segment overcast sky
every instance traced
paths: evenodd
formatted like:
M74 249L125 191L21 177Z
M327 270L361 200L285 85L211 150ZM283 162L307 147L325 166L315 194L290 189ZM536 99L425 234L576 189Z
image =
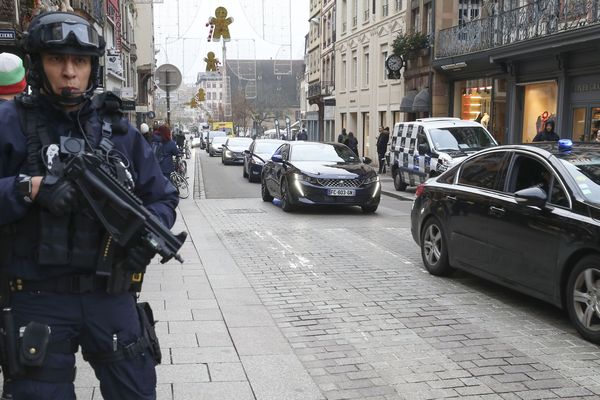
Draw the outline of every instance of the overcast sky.
M309 28L309 0L164 0L164 3L154 3L155 27L155 45L160 50L157 56L158 65L168 63L176 65L182 72L185 83L194 83L198 72L206 70L204 59L209 51L213 51L221 61L222 42L207 42L209 29L206 25L210 17L214 17L216 8L223 5L228 11L228 16L233 18L233 23L229 26L232 40L227 43L227 59L247 59L256 57L258 59L303 59L304 47L304 40Z

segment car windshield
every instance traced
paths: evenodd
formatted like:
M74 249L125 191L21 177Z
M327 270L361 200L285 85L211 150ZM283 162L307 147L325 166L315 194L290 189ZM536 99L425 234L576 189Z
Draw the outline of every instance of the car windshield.
M451 127L435 129L430 129L431 138L435 149L442 152L463 151L477 151L489 147L495 146L496 144L493 139L483 128L475 126L468 126L466 127Z
M244 146L249 147L253 140L250 138L239 137L237 138L231 138L227 141L227 145L230 146Z
M257 142L254 149L254 153L259 154L273 154L276 149L282 144L278 142L263 142L257 141Z
M212 139L211 143L214 144L223 144L227 141L227 137L216 137Z
M570 174L574 179L587 201L597 204L600 204L600 158L598 155L582 154L575 157L570 157L561 160Z
M354 162L358 162L360 161L358 157L354 152L344 145L322 144L312 143L314 144L300 144L293 146L290 157L290 161L321 161L341 163Z

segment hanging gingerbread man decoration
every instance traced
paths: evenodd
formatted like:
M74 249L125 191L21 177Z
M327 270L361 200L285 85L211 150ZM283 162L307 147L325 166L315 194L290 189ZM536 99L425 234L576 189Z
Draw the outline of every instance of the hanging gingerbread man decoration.
M218 70L218 66L220 63L213 52L207 52L207 57L203 59L206 63L206 72L217 72Z
M227 18L228 13L225 7L218 7L215 11L215 17L211 17L206 25L209 26L210 24L210 30L208 40L216 41L220 41L222 37L224 41L230 41L230 35L228 26L234 21L232 17Z

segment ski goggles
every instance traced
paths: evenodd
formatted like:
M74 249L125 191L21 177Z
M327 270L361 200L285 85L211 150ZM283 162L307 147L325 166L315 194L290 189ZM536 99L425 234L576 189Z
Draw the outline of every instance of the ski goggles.
M81 23L63 22L56 22L58 23L49 24L43 27L40 38L43 43L53 45L67 44L73 41L73 37L81 46L87 46L100 47L100 39L99 35L95 29L89 25Z

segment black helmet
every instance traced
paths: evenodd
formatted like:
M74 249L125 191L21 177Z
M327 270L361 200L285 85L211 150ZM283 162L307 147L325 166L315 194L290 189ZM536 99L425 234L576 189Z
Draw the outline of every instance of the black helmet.
M31 22L27 31L24 35L23 42L23 46L25 51L30 54L38 54L42 52L47 52L63 54L71 54L88 55L94 57L100 57L104 54L105 42L103 38L87 20L77 14L66 12L48 12L36 16Z
M30 58L30 66L27 81L34 91L38 91L43 87L50 88L44 73L40 53L88 55L92 57L92 68L89 86L84 95L75 98L52 94L51 90L46 91L50 97L63 104L78 104L91 96L100 83L99 68L99 58L104 55L105 45L105 40L86 19L76 14L68 12L47 12L36 16L31 22L27 31L23 36L22 43L23 48Z

